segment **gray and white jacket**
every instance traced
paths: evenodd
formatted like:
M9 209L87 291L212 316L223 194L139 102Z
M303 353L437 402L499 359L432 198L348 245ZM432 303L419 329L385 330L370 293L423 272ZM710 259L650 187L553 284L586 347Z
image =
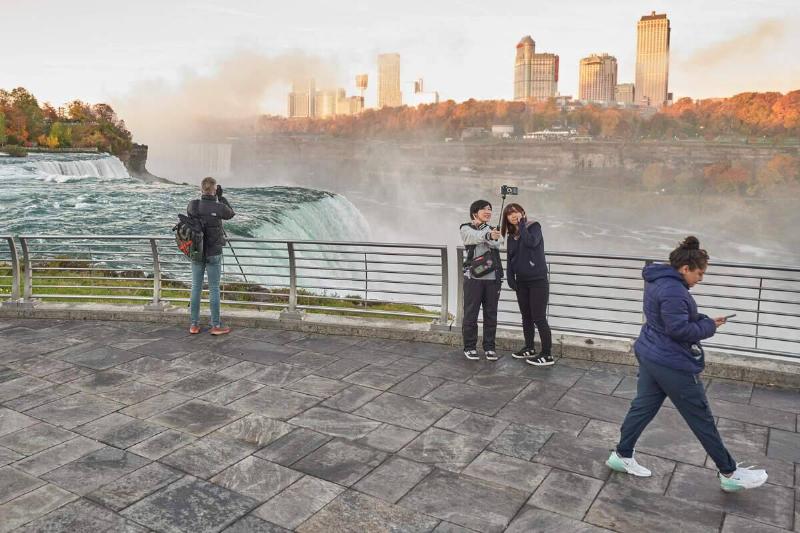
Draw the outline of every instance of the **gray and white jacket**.
M477 227L470 222L460 225L460 233L464 246L468 246L475 245L473 257L477 257L493 249L499 250L503 242L502 239L495 241L490 238L491 228L488 224L483 223ZM488 274L477 279L489 281L498 279L497 275L498 271L496 270ZM465 262L464 274L464 278L471 278L469 267ZM502 266L500 271L502 272Z

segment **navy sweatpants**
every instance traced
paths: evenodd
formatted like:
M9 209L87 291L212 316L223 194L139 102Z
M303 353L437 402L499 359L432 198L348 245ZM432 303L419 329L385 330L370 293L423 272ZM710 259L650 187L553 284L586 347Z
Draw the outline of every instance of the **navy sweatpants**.
M645 428L656 415L666 397L670 399L714 462L721 473L728 474L736 470L736 463L724 445L716 427L706 396L703 384L696 375L653 363L638 357L639 363L639 371L636 398L632 401L630 409L621 427L621 437L616 450L619 456L628 458L632 456L635 444Z

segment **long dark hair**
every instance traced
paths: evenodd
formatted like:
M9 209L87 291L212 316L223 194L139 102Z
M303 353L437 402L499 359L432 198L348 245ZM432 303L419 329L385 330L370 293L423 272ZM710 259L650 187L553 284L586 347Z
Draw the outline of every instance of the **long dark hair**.
M683 266L689 265L690 270L702 269L706 269L709 261L709 256L706 250L700 248L699 240L693 236L687 236L679 246L670 253L669 258L670 264L674 269L679 269Z
M523 208L518 203L509 203L503 210L501 222L501 233L504 238L507 234L511 236L515 236L517 230L516 225L510 224L508 221L508 217L511 213L518 212L524 216L525 212Z

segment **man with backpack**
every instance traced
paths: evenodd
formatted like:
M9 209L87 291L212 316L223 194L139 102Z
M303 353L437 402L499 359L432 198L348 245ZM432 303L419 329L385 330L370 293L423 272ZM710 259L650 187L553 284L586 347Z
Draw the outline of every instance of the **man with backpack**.
M202 253L197 257L192 257L192 282L190 312L191 318L190 334L200 334L199 314L204 272L208 272L208 287L211 317L211 325L210 334L215 335L224 335L231 331L229 327L222 327L220 319L220 283L223 246L226 244L222 221L231 219L235 214L228 201L223 195L223 190L212 177L205 177L201 183L201 198L192 200L187 207L189 217L199 222L202 229Z
M480 359L477 351L478 329L478 317L481 306L483 310L483 349L487 360L495 362L498 358L495 345L498 305L503 277L503 271L499 251L502 236L499 229L487 225L492 216L492 206L487 200L477 200L470 205L471 221L460 225L462 241L467 251L467 257L464 265L463 280L464 307L463 311L462 330L465 357L470 360Z

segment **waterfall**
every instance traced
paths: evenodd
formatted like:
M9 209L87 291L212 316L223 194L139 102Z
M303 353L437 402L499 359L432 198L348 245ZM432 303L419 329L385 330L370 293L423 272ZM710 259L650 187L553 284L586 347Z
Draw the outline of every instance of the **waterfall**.
M130 179L130 176L123 164L117 157L111 156L70 160L39 160L34 162L35 168L45 175L45 181L69 182L69 178L86 178L90 177L108 179Z

